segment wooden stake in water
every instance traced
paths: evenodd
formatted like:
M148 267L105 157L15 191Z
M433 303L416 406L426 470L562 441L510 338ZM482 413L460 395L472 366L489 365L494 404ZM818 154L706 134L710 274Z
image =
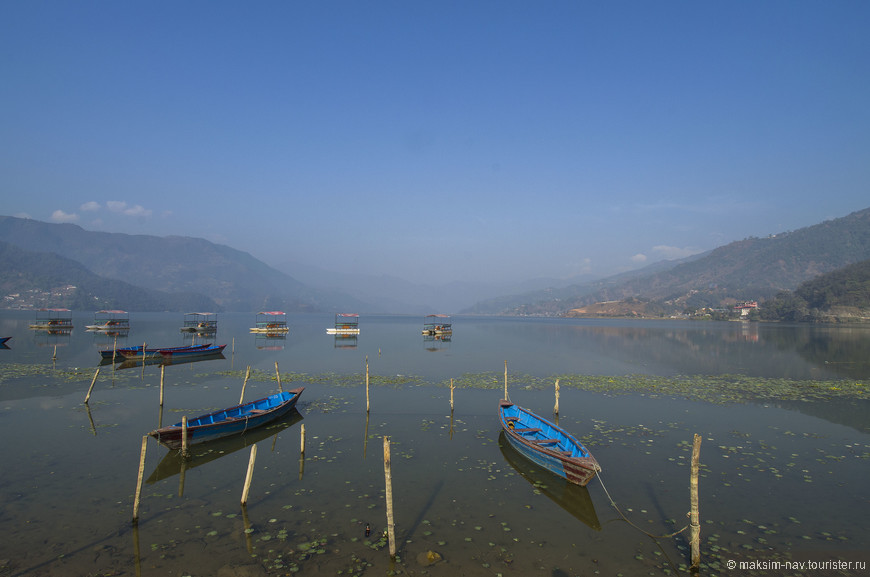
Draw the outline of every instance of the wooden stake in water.
M504 398L505 400L509 400L508 393L508 379L507 362L505 359L504 364L505 367L504 372Z
M276 360L275 365L276 375L279 392L283 392L282 384L281 381L281 377L280 375L278 362Z
M139 517L139 510L140 498L144 474L147 443L148 436L144 435L142 440L137 485L134 499L133 516L132 520L135 525L138 521Z
M100 372L100 368L97 368L85 398L84 403L87 404L93 388L98 377Z
M165 365L161 364L160 371L160 385L159 404L162 408L164 404L164 377Z
M559 405L560 387L559 378L555 382L555 399L554 414L558 416L559 414Z
M387 525L390 558L396 558L396 552L392 490L391 466L390 443L390 437L384 436L384 458L385 486L386 492L385 497L386 503Z
M302 457L303 455L304 458L305 450L305 427L304 423L300 425L300 451Z
M57 357L57 345L54 345L54 350L52 358L53 361L56 361Z
M257 445L253 444L251 449L248 467L241 500L241 505L246 505L248 500L248 496L252 478L257 449Z
M699 457L701 441L701 436L695 433L693 443L693 450L691 464L690 493L690 534L691 556L691 568L697 569L700 564L700 533L699 510L698 478L699 466Z
M450 385L450 403L451 413L453 412L454 406L454 379L451 378Z
M181 454L183 458L188 458L190 454L188 447L187 421L187 417L183 415L182 420L181 432L182 440L182 447Z
M250 366L251 365L247 366L246 375L244 380L242 389L240 397L239 404L243 403L244 396L246 385L250 376L250 372L251 370Z
M132 529L132 536L134 544L134 571L135 577L141 577L141 559L139 539L138 524L134 522Z
M368 358L366 354L366 408L367 414L370 409L369 386L369 371Z

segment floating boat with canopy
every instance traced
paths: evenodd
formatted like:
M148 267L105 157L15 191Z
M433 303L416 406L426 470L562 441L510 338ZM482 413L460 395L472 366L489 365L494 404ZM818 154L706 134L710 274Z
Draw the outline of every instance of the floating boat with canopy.
M192 312L190 313L185 313L184 318L183 325L180 330L183 332L208 333L213 333L217 331L217 314L210 312Z
M277 335L289 332L289 328L286 321L286 313L279 311L262 311L257 314L255 322L255 326L250 329L250 333L273 335Z
M90 331L113 332L130 331L129 317L129 313L122 310L103 310L95 312L94 324L85 326L86 330Z
M337 313L335 316L335 321L334 328L327 328L326 330L327 334L340 335L348 335L359 334L359 315L354 313Z
M423 325L422 334L430 336L447 335L452 334L452 324L450 316L445 314L430 314L425 317Z
M62 331L69 331L73 329L72 312L70 309L62 308L42 308L37 311L35 322L28 327L37 330Z

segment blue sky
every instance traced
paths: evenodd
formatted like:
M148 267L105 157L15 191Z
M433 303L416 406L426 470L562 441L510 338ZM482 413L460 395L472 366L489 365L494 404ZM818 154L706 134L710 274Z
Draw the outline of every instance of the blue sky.
M870 207L870 2L751 1L741 2L414 2L36 1L0 3L0 214L76 223L89 230L201 237L246 251L274 266L296 261L332 270L394 275L414 281L493 280L609 274L714 248L735 240L800 228Z

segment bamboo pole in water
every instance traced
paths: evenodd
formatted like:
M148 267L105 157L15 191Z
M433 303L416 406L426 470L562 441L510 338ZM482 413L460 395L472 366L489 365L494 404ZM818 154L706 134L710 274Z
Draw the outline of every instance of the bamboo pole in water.
M507 360L505 360L504 363L505 368L504 371L504 398L505 400L509 400L508 393L508 379Z
M701 436L695 433L693 443L693 450L691 464L690 493L691 510L690 511L690 533L691 555L691 568L696 569L700 566L700 533L699 510L698 478L699 464L699 457L701 441Z
M559 378L555 382L555 399L554 414L558 416L559 414L559 403L560 389Z
M144 474L147 443L148 436L144 435L142 440L140 456L140 460L138 474L137 485L134 499L133 516L132 520L135 525L138 521L139 517L139 510L140 498Z
M90 396L100 372L100 368L98 367L93 378L83 403L87 404L89 400Z
M369 371L368 358L366 355L366 410L368 414L370 408L369 385Z
M132 529L132 535L134 547L134 569L135 577L141 577L141 565L140 542L139 537L138 524L134 522Z
M275 366L277 382L279 390L279 392L283 392L278 362L276 360L275 362Z
M305 450L305 427L304 423L300 425L300 453L304 458Z
M384 460L385 482L385 488L386 492L385 497L386 503L387 525L390 558L396 558L395 534L393 508L391 467L390 440L388 436L384 436Z
M452 414L454 407L454 379L451 378L450 385L450 402L451 414Z
M188 442L187 427L187 417L183 415L182 420L182 429L181 433L182 439L182 449L181 454L183 458L188 458L189 456Z
M159 403L160 407L164 407L164 381L165 365L161 364L160 371L160 386Z
M241 505L246 505L248 500L248 496L251 483L257 450L257 445L255 444L251 446L249 462L244 486L241 501Z
M243 384L240 397L239 404L243 404L244 395L247 382L250 376L250 372L251 370L250 365L247 366L246 375Z

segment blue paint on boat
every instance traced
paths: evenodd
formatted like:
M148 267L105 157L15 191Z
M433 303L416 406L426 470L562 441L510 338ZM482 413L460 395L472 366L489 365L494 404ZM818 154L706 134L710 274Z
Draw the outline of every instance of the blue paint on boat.
M499 402L499 415L507 440L520 454L540 466L578 485L585 486L601 468L589 451L572 435L560 427L530 411L505 400Z
M211 413L198 416L187 421L187 441L189 445L208 441L232 435L240 434L273 421L288 413L295 405L304 387L274 394L267 397ZM179 449L182 445L182 422L152 431L149 434L163 444L172 449Z

